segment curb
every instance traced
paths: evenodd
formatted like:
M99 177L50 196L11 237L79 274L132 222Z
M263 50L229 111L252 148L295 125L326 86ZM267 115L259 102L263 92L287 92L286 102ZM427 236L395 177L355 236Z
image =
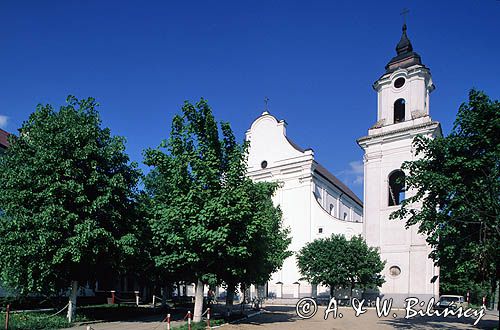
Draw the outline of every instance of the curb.
M94 324L101 323L105 323L110 321L102 320L92 320L90 321L75 322L73 326L71 327L76 327L81 326Z
M256 316L264 313L268 311L262 310L248 315L240 319L226 323L216 326L210 328L213 329L214 329L222 327L227 325L234 324L238 323L242 321Z

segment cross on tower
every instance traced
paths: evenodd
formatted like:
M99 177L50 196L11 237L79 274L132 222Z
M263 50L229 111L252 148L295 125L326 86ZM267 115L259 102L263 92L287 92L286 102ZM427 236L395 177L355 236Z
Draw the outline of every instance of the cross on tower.
M267 96L264 98L265 106L265 111L268 111L269 110L268 107L269 98Z
M399 14L404 17L403 18L404 24L406 24L406 16L409 12L410 11L406 8L403 8L402 12Z

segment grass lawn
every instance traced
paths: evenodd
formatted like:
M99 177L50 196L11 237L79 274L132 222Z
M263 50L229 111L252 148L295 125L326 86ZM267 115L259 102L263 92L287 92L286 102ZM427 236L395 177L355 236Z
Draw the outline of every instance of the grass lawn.
M123 320L146 315L152 315L158 313L149 308L140 308L129 306L107 305L95 305L93 306L87 306L77 307L77 313L75 323L97 320L105 320L110 321L119 320ZM65 328L71 326L68 322L66 316L66 311L55 316L51 316L54 312L37 312L11 313L9 319L9 330L30 330L53 329ZM6 312L0 313L0 323L3 327L5 320Z
M191 330L205 330L207 326L206 322L204 320L203 322L193 323L191 325ZM216 320L211 320L210 325L213 326L221 325L222 324L226 322L222 319L218 319ZM183 324L185 325L171 328L174 330L188 330L188 326L187 324Z
M99 320L114 321L131 319L142 316L164 314L160 309L155 310L151 308L144 307L109 305L95 305L87 306L77 307L77 315L74 324L83 322ZM9 330L44 330L66 328L72 326L67 321L66 314L66 310L55 316L51 316L54 312L49 312L35 312L11 313L9 320ZM206 321L198 323L192 323L192 330L200 330L206 328ZM225 322L223 319L211 319L211 326L221 325ZM5 320L6 312L0 312L0 323L2 330ZM172 328L179 330L188 330L187 324L181 326Z
M50 316L53 313L37 312L28 312L26 313L16 313L10 314L9 321L9 330L25 330L54 329L64 328L70 326L66 318L66 314L62 312L62 315ZM2 325L4 324L5 320L5 313L1 313L0 318ZM76 320L80 322L86 320L81 318Z

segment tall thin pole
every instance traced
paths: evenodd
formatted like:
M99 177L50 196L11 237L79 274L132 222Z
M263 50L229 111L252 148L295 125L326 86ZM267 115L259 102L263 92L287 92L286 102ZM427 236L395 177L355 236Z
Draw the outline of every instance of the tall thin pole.
M6 308L6 312L5 325L5 330L8 330L9 326L9 320L10 308L10 304L8 304Z

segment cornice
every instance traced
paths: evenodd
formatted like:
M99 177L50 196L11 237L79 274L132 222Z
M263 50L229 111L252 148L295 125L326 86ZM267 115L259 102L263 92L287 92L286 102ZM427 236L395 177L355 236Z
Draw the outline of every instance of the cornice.
M395 138L399 137L403 133L420 130L426 128L440 128L440 123L436 121L432 121L430 122L424 123L412 126L405 127L400 129L397 129L392 131L380 133L378 134L365 136L358 139L357 140L358 145L363 146L361 145L373 140L391 136Z

